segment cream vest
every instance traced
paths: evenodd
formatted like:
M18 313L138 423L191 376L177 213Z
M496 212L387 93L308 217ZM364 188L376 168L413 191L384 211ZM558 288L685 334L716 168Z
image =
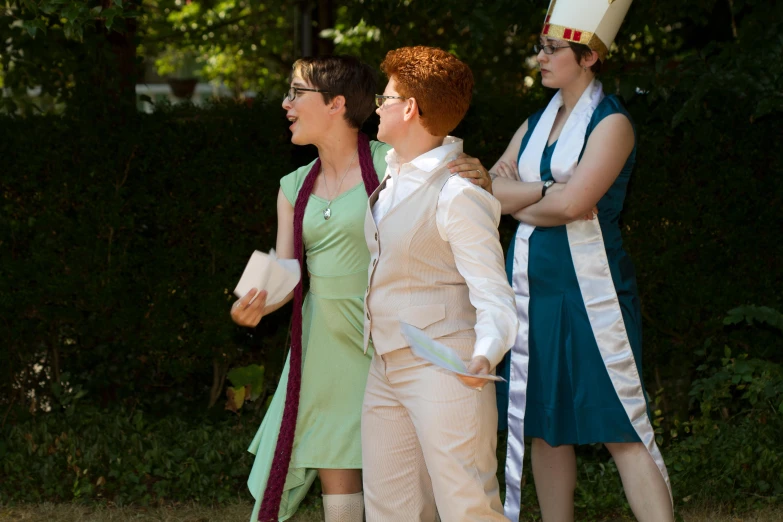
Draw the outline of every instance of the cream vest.
M450 244L441 238L436 225L436 209L441 190L452 174L446 168L438 168L426 183L390 210L376 226L371 210L386 185L386 178L369 199L365 222L365 235L371 258L365 302L364 333L364 348L366 353L369 340L373 340L375 351L382 355L409 345L400 332L400 322L406 322L421 329L434 339L464 330L466 336L475 336L476 310L470 302L467 283L458 270Z

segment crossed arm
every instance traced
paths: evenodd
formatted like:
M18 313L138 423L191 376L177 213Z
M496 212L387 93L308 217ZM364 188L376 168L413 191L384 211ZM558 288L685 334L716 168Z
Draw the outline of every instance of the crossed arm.
M496 176L492 185L493 194L501 202L501 212L532 225L548 227L563 225L579 219L588 219L592 217L598 202L609 189L619 175L634 146L634 133L630 122L624 115L614 114L603 119L591 134L582 157L568 183L558 183L549 188L545 198L541 196L543 182L520 182L516 168L517 156L523 138L528 129L528 121L524 122L513 136L501 158L493 166L489 172ZM482 168L480 160L464 156L448 164L453 172Z

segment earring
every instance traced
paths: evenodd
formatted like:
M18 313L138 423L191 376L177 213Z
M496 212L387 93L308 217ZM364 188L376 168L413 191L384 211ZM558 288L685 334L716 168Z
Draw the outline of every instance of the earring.
M583 69L586 73L588 69L588 68L587 66L583 66Z

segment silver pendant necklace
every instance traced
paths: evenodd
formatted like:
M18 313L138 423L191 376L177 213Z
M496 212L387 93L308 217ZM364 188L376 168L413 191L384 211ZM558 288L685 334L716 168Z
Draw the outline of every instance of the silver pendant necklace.
M329 220L332 214L331 207L332 202L339 194L340 189L343 182L359 150L357 149L351 159L338 185L337 189L335 193L335 197L329 197L328 203L326 207L323 211L323 216L324 220ZM331 196L330 195L323 167L321 167L321 174L323 175L324 185L327 192L327 196Z

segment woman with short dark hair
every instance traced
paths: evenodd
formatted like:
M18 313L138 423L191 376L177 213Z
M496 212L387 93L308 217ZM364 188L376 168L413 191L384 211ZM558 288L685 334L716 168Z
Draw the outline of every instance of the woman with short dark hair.
M375 71L352 56L302 58L294 64L289 90L282 102L295 145L316 145L319 159L283 177L277 203L278 225L276 248L278 257L299 259L303 274L309 274L309 292L303 300L302 282L284 301L267 304L265 289L253 290L234 304L231 315L236 323L253 328L265 316L294 298L290 353L276 392L249 451L257 455L247 484L256 500L251 520L285 520L292 517L318 474L322 484L325 519L329 522L360 522L363 518L360 429L361 407L372 351L364 352L362 322L369 256L363 233L364 214L368 199L386 169L385 156L390 147L370 140L358 130L375 109Z

